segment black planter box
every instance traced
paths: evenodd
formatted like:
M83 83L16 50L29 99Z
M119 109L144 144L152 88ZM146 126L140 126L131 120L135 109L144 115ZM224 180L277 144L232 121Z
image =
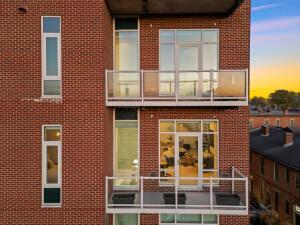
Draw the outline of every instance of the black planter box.
M112 201L113 199L113 204L134 204L135 198L135 194L133 193L119 193L117 194L113 194Z
M216 194L216 199L217 205L229 205L236 206L240 205L240 199L239 195L235 194L225 193L227 194Z
M175 193L163 193L163 197L165 204L170 204L174 205L175 203ZM177 198L178 204L185 204L186 200L186 196L185 193L178 193L177 196L178 196Z

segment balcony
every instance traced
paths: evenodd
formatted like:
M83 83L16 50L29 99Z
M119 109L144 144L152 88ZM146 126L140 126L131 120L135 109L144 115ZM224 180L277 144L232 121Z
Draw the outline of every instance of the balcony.
M123 106L211 106L248 106L248 70L222 70L200 71L156 71L152 70L130 71L114 71L106 70L106 105L118 107Z
M244 0L189 0L188 2L184 0L128 0L107 0L108 6L112 14L119 15L142 15L146 14L151 15L181 14L218 14L227 15L234 11Z
M172 177L106 177L106 213L164 213L201 214L199 213L208 214L239 215L248 215L248 179L233 167L231 177L205 177L201 178L191 177L182 177L178 178ZM127 179L134 180L137 185L135 190L128 188L121 191L116 191L112 188L118 179ZM175 182L172 185L163 185L161 182L166 180Z

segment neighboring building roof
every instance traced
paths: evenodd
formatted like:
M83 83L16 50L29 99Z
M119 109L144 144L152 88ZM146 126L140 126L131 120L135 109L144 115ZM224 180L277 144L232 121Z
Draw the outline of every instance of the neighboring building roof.
M300 128L284 128L286 129L275 127L270 127L270 132L268 136L263 136L260 128L255 129L250 132L250 150L262 155L274 161L284 165L297 171L300 171ZM293 145L288 146L284 146L285 132L293 132L295 136Z
M253 116L289 116L293 115L300 116L300 109L289 109L286 114L281 110L275 110L266 111L261 109L253 110L253 108L250 108L250 115Z

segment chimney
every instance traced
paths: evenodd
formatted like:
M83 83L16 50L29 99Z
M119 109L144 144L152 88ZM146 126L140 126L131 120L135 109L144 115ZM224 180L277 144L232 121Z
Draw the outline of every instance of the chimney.
M264 125L261 127L262 135L265 136L269 136L270 130L269 126L268 125Z
M294 135L292 132L285 132L284 139L284 145L285 147L293 145Z

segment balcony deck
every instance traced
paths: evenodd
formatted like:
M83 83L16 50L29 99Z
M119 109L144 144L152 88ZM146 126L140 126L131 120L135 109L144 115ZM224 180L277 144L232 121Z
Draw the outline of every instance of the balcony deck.
M201 178L189 177L182 178L168 177L106 177L106 213L164 213L203 214L245 215L248 215L248 178L244 176L239 172L233 168L231 177L222 178L218 177ZM121 190L115 190L112 188L115 181L120 180L121 179L128 179L138 181L136 189L124 188ZM199 186L183 186L178 184L181 182L188 182L194 181L203 183ZM131 200L116 201L113 197L123 195L134 196ZM173 194L173 202L166 202L164 198L164 193ZM167 181L165 180L176 182L172 185L162 186L160 183L162 180ZM182 201L179 196L181 194L185 195L186 199Z
M200 71L142 71L112 71L106 70L106 105L116 107L129 106L133 106L137 107L142 106L248 106L248 70L222 70Z
M116 191L117 192L113 192L109 199L108 204L107 213L140 213L141 211L144 213L168 213L176 211L177 213L188 214L196 214L200 212L204 214L212 214L239 215L246 215L246 205L242 202L238 205L218 205L216 199L216 194L213 195L213 208L210 207L210 192L185 192L187 198L185 205L178 205L177 210L175 205L169 205L164 203L163 194L162 192L144 192L144 204L142 210L140 206L141 198L141 192L129 192L131 193L135 193L136 198L135 199L134 205L130 205L124 206L123 204L118 206L114 204L112 198L113 194L124 193Z

